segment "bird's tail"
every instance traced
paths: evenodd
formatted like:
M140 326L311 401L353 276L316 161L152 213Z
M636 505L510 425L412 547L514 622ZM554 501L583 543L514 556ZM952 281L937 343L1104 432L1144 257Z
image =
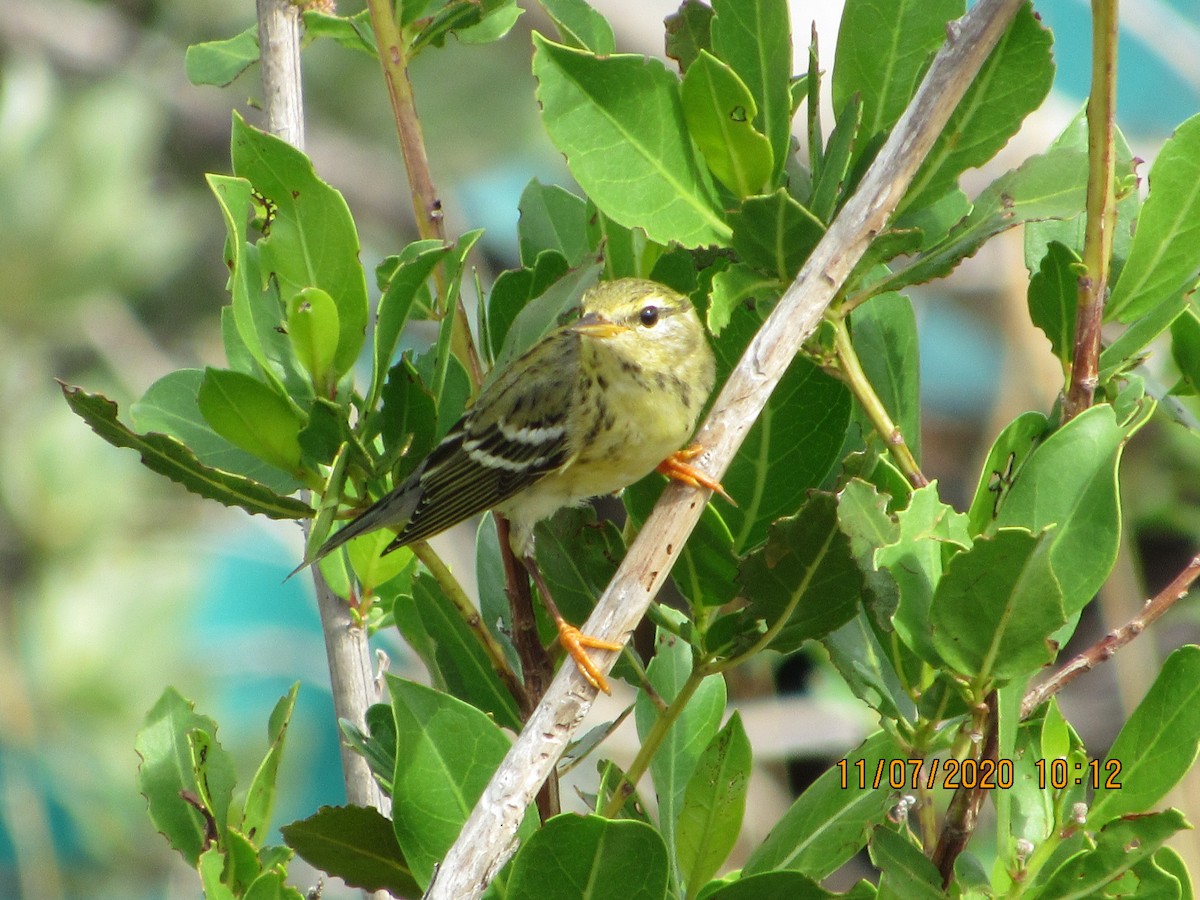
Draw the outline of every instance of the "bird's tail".
M365 511L331 536L288 575L288 579L309 566L314 564L352 539L372 531L389 526L402 528L412 517L420 493L410 482L384 496Z

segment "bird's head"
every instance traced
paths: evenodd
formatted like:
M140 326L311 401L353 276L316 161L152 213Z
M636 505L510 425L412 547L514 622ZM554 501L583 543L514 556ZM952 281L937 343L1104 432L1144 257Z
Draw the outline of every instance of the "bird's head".
M625 351L648 362L660 359L665 368L674 359L691 355L705 341L703 326L690 300L676 291L652 281L628 278L598 284L589 290L581 300L581 316L570 328L575 333Z

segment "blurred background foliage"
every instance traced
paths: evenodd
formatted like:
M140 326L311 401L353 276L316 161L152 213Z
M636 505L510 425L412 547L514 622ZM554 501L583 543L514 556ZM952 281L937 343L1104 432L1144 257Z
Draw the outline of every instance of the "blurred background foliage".
M266 714L293 680L303 682L281 780L278 823L343 799L322 641L307 583L280 580L300 556L300 530L201 502L93 436L62 402L54 377L102 391L127 408L157 377L179 367L220 363L218 311L226 303L222 221L203 179L204 172L228 172L230 109L254 114L255 69L222 91L189 86L182 63L187 44L233 35L254 21L250 0L189 4L173 0L0 0L0 477L0 897L194 897L194 875L155 835L135 786L134 732L165 684L173 684L222 724L221 740L249 766L264 750ZM966 483L1000 426L1024 408L1048 409L1059 379L1052 360L1024 314L1019 235L993 243L948 281L916 293L922 333L926 470L941 479L944 498L961 505L973 486ZM566 184L570 178L538 122L529 63L529 31L545 25L532 2L510 37L494 45L446 48L421 55L412 74L450 235L487 228L473 261L484 284L516 261L516 200L530 177ZM308 151L322 177L344 193L357 221L367 268L416 237L382 79L369 58L321 41L305 57ZM1194 435L1160 426L1131 446L1124 467L1129 546L1094 621L1081 628L1076 641L1088 642L1124 618L1179 569L1197 544L1200 456ZM1147 161L1173 125L1200 108L1200 13L1186 0L1144 0L1128 10L1122 38L1119 121ZM862 713L821 678L821 661L807 658L775 674L794 702L788 714L746 701L746 726L782 797L761 805L764 830L787 801L788 778L802 782L863 735ZM1184 605L1147 641L1139 641L1064 697L1070 719L1094 724L1083 740L1099 755L1157 667L1157 653L1197 635L1197 613ZM1087 88L1088 10L1085 0L1045 0L1036 7L1055 33L1059 72L1055 99L1028 124L997 168L1042 147L1077 109ZM661 55L661 18L675 10L671 0L594 0L616 28L618 48ZM793 22L817 20L824 47L834 46L840 3L793 0ZM385 635L381 643L399 670L408 665L403 648ZM745 678L732 689L745 699L769 691ZM1200 791L1193 784L1191 801L1175 801L1196 820ZM1198 872L1196 847L1179 846Z

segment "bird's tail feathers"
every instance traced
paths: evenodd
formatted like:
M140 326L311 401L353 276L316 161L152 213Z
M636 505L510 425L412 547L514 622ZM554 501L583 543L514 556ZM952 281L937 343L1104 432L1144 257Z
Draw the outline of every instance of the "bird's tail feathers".
M330 536L323 544L288 575L289 579L300 571L314 564L349 541L364 534L390 525L402 527L410 520L420 492L402 488L387 494L348 524Z

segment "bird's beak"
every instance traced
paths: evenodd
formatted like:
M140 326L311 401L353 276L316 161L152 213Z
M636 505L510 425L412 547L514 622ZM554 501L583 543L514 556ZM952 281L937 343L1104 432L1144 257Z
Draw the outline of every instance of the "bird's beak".
M626 330L623 326L618 325L607 320L598 314L593 312L582 317L570 327L576 333L590 337L605 338L611 338Z

